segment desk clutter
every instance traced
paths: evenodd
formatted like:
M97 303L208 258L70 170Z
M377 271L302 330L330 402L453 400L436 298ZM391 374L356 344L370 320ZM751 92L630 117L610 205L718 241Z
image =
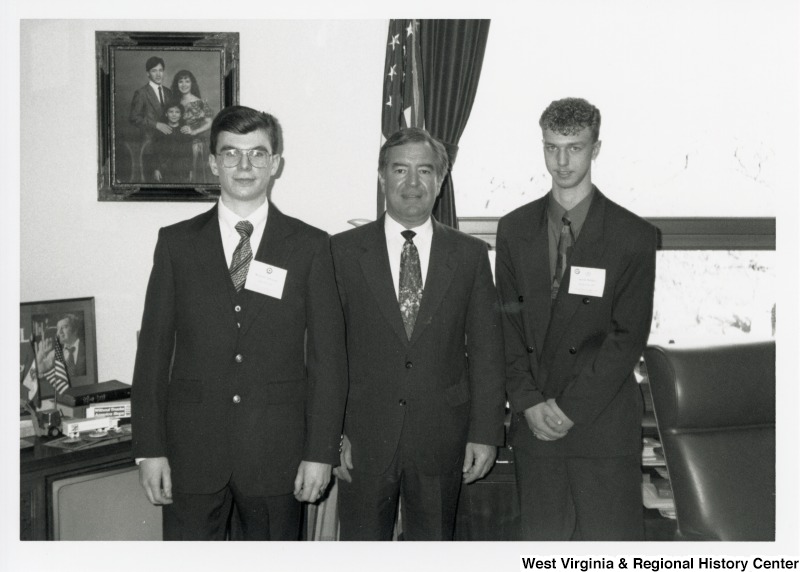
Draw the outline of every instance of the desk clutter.
M131 405L130 398L131 386L115 379L104 382L70 388L53 398L42 400L40 407L36 410L31 410L20 419L20 448L32 446L32 438L39 436L60 437L44 443L48 446L72 450L83 448L114 439L130 438L130 427Z
M672 519L676 518L673 493L661 444L657 439L650 437L643 437L642 467L648 470L643 472L642 489L643 504L645 508L658 510L662 517Z

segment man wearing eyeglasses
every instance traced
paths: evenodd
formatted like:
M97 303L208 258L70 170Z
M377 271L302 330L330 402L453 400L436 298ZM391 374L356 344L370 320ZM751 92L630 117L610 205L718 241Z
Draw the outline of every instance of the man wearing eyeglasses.
M151 503L163 506L164 539L189 540L225 539L233 504L237 509L244 540L296 540L299 535L302 502L317 502L328 485L332 465L338 461L341 428L347 387L343 320L337 294L327 234L281 212L268 201L267 192L281 164L281 129L274 116L242 106L224 108L213 122L210 135L210 169L220 180L221 196L216 206L204 214L160 230L146 297L132 392L133 449L140 467L140 480Z

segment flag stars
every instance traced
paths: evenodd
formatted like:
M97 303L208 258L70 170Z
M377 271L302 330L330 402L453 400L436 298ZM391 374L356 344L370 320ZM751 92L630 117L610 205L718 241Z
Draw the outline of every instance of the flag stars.
M385 105L391 107L392 107L392 96L390 95L388 100Z
M411 21L406 29L407 37L413 35L414 31L414 25L413 20L412 23Z
M395 34L397 35L394 35L389 43L389 46L391 46L393 51L394 51L396 45L399 45L400 41L399 40L399 34Z
M396 64L394 65L392 65L388 75L391 80L393 80L395 75L397 74L396 69Z

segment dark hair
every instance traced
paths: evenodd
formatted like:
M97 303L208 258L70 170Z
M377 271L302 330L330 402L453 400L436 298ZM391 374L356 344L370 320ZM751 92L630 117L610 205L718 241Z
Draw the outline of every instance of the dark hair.
M418 128L408 128L397 131L391 135L383 145L380 150L378 171L383 171L387 164L387 157L389 148L400 146L411 143L427 143L432 149L436 157L435 167L436 173L439 178L443 178L449 168L450 163L448 154L444 145L439 141L430 135L426 130Z
M180 98L181 94L178 88L178 83L181 78L188 78L191 82L191 86L190 93L199 98L201 97L198 83L194 75L189 70L181 70L174 75L171 87L172 96Z
M164 68L166 68L165 62L161 57L154 56L147 59L145 66L145 71L149 72L153 68L160 64Z
M183 115L185 111L184 105L180 102L180 98L171 98L165 101L164 110L162 114L163 117L166 118L167 111L172 108L179 108L181 112L181 120L183 119Z
M574 135L588 127L591 131L594 141L598 141L601 122L601 115L599 109L584 99L580 98L564 98L552 102L545 110L541 116L539 123L542 130L548 130L565 135Z
M276 118L268 113L259 111L245 106L236 105L222 109L213 120L210 131L210 154L216 154L216 144L219 133L223 131L243 135L261 129L267 134L274 155L282 153L282 136L280 124Z
M58 316L57 323L63 320L67 320L71 329L72 329L77 337L82 337L82 320L77 314L73 313L66 313Z

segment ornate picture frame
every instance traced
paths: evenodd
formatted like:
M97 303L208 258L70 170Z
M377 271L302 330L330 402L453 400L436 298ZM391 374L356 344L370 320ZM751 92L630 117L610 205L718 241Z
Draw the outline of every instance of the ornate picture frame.
M219 184L208 168L208 139L211 120L222 108L239 103L239 34L234 32L213 33L201 32L119 32L97 31L96 36L98 150L98 201L214 201L219 195Z

